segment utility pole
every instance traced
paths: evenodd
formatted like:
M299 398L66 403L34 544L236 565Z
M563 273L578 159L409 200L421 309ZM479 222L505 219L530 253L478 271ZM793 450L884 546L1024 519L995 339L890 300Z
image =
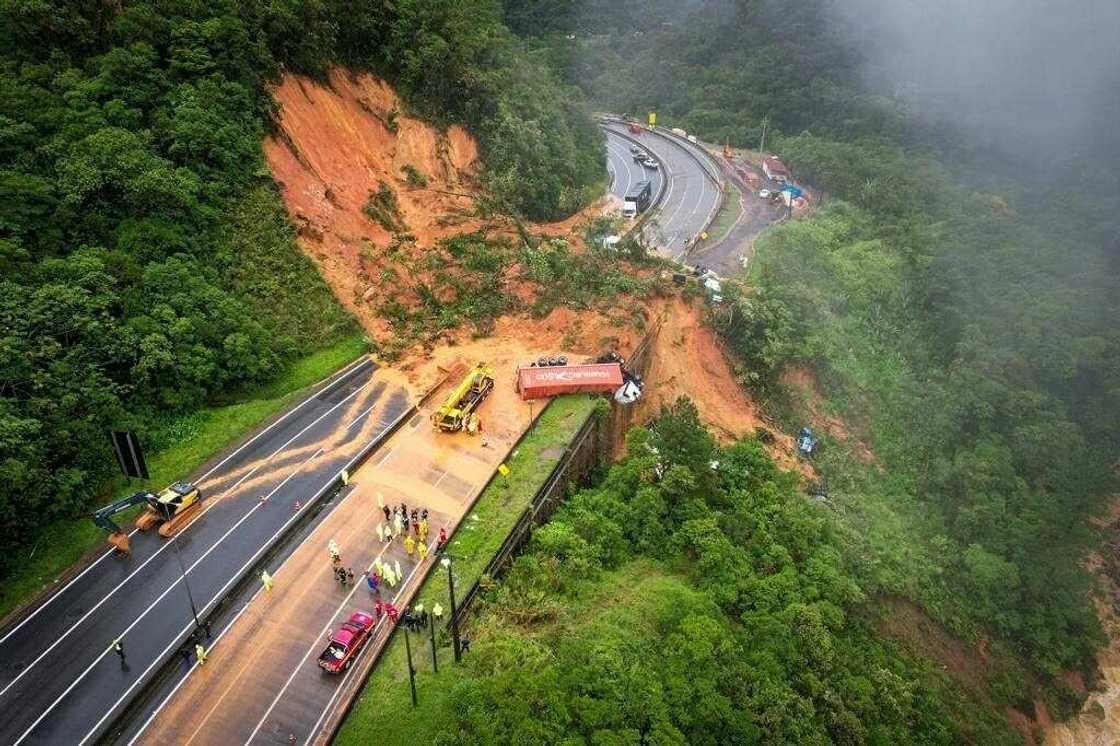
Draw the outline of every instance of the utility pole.
M433 613L429 613L429 621L431 646L433 667L433 672L438 673L438 669L437 650L435 632L435 616Z
M204 627L199 620L197 611L186 570L182 559L180 550L178 546L178 535L172 537L172 542L181 572L181 577L187 592L189 602L192 613L197 629L201 629Z
M415 680L415 672L411 652L408 629L407 625L404 625L403 632L405 637L407 661L412 702L415 708L418 704Z
M762 123L762 132L759 150L761 156L765 158L765 144L766 130L768 123L768 116L763 118Z
M450 603L451 609L451 623L453 640L454 658L457 663L461 661L461 644L458 625L456 601L455 602L454 580L452 562L452 557L448 554L441 559L441 563L448 571Z

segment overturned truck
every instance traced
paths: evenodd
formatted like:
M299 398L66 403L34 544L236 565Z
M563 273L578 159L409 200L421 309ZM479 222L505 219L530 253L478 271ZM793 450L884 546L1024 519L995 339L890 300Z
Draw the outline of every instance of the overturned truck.
M542 365L536 364L518 369L517 390L523 400L531 400L572 393L593 393L612 394L619 403L628 404L639 398L641 391L641 378L626 369L624 360L615 353L608 353L592 362L581 364Z
M523 400L532 400L570 393L612 393L622 386L624 382L621 367L618 363L601 364L565 365L542 367L523 367L518 370L517 390Z

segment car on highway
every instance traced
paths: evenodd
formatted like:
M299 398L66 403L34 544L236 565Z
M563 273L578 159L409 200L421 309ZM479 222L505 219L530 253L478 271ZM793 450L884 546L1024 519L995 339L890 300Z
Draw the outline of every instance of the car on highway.
M634 156L644 155L644 151L641 147L636 145L632 145L629 149L631 154Z
M659 163L652 158L646 157L640 161L641 165L645 168L653 170L659 170Z
M772 192L768 189L761 189L758 194L759 198L764 199L770 199Z
M329 673L340 673L348 669L357 655L369 640L374 626L374 619L370 614L357 610L331 637L327 647L319 657L318 665Z
M648 157L645 152L639 149L638 152L633 152L633 160L638 163L642 163Z

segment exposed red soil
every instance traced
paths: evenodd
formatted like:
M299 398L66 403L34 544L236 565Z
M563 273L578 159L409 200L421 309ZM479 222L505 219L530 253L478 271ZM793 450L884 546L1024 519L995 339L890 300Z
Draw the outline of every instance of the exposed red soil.
M399 113L402 105L392 89L374 76L336 69L330 70L326 86L299 75L286 75L273 93L280 107L277 134L264 142L265 154L298 231L298 241L344 305L354 312L372 338L383 341L392 336L388 323L375 312L387 293L410 309L418 300L411 287L424 278L423 254L442 239L481 228L515 238L517 228L507 220L484 221L475 213L473 197L479 193L478 147L468 133L454 126L445 131ZM769 448L781 466L813 475L794 455L793 439L767 422L735 376L713 332L701 324L701 310L678 299L642 302L628 298L614 308L577 311L558 308L540 320L517 315L500 318L488 338L478 339L466 328L445 332L434 341L405 350L397 365L421 391L436 382L453 360L499 360L513 355L531 361L542 349L580 359L613 348L629 356L652 323L661 320L638 422L682 394L692 398L706 423L724 443L766 427L777 439ZM415 238L405 242L363 212L371 191L384 182L395 191L402 231ZM527 226L532 233L570 238L577 251L583 249L572 234L581 223L609 208L608 198L563 222ZM534 300L535 286L518 280L518 267L511 267L505 288L526 304ZM425 189L409 185L403 166L417 168L429 180Z
M392 287L393 299L411 309L418 301L412 286L429 279L421 268L424 253L442 239L485 228L492 233L515 237L517 230L511 221L503 218L482 220L475 209L480 165L476 141L461 127L453 126L444 131L401 113L402 105L394 91L377 77L333 68L325 85L299 75L286 75L273 92L279 106L278 133L264 141L265 155L298 231L299 242L343 304L355 314L373 338L383 340L390 331L375 309L385 298L386 281ZM363 212L370 196L383 183L392 189L398 206L399 233L412 239L399 242L399 236ZM606 210L606 199L563 221L551 224L528 226L534 234L569 237L578 225ZM405 167L415 168L428 182L422 187L409 183ZM532 288L512 288L525 301L532 301ZM383 273L391 268L402 281L384 280Z
M875 620L876 627L888 637L901 643L923 659L935 662L972 690L986 697L986 664L984 656L952 635L917 606L904 599L891 597L880 599L879 605L884 614Z
M1035 725L1033 720L1025 714L1010 706L1005 706L1003 709L1004 715L1009 722L1021 735L1026 746L1035 746L1038 742L1035 736Z
M810 416L810 421L813 427L821 429L837 440L849 445L860 460L868 464L875 463L874 454L867 444L853 435L849 426L839 417L821 412L822 397L812 372L804 367L792 366L785 369L780 376L780 383L787 387L800 392L804 397Z
M812 477L811 469L796 457L793 437L781 432L765 418L742 384L738 381L713 331L702 324L702 309L677 297L660 305L660 331L657 335L646 380L645 393L639 405L638 421L654 416L663 405L670 404L682 395L687 396L696 404L702 420L722 443L727 443L754 433L758 427L768 430L774 435L775 443L767 448L782 468L800 471L808 477Z

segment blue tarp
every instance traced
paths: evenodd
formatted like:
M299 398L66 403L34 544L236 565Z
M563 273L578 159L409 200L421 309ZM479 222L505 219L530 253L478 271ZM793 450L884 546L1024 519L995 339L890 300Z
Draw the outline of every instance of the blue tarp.
M801 197L803 193L802 189L795 186L786 186L780 191L790 193L791 198L796 198Z

